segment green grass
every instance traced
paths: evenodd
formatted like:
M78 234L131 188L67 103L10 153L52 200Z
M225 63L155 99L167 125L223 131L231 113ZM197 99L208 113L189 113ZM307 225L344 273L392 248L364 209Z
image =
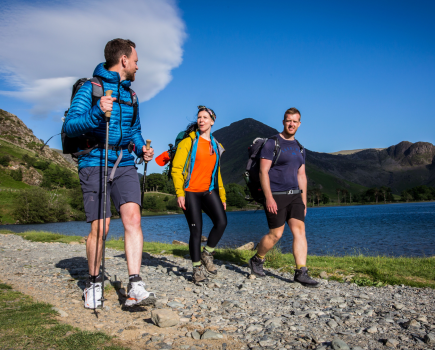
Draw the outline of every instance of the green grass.
M101 332L94 332L82 331L69 325L59 323L54 317L57 313L53 310L50 304L35 302L30 297L15 291L8 285L0 283L0 349L61 349L88 350L92 349L121 350L126 348L118 346L113 342L111 337Z
M5 189L3 188L10 189L25 189L33 187L21 181L17 181L13 179L10 175L7 174L5 170L1 169L0 170L0 188Z
M355 254L341 257L331 256L308 256L307 264L313 276L318 276L321 271L326 271L331 279L342 281L351 281L362 286L382 286L387 284L396 285L405 285L415 287L426 287L435 288L435 257L415 257L410 258L406 257L367 256ZM294 259L291 253L283 254L279 247L275 247L266 256L265 266L288 272L294 272ZM181 246L156 242L144 242L143 251L153 254L170 254L182 257L190 253L187 246ZM37 242L59 242L68 243L74 241L79 241L83 237L73 236L67 236L45 232L30 231L18 234L26 239ZM254 253L253 251L242 251L226 248L216 250L215 258L220 260L242 265L247 264ZM124 251L124 241L120 239L110 239L106 241L106 247ZM0 230L0 234L8 234L13 232L5 230Z
M1 219L3 224L12 224L16 222L12 215L13 206L13 202L14 202L16 197L19 196L20 192L16 191L0 191L0 211Z

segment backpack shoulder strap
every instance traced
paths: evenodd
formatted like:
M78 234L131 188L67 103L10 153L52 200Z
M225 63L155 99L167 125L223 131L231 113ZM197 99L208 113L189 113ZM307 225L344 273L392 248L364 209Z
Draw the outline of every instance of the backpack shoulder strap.
M129 89L132 103L133 109L133 116L131 124L131 128L135 123L137 118L138 110L138 101L136 93L131 88Z
M102 79L99 77L97 76L90 79L88 80L91 82L92 86L92 106L95 106L100 98L104 95L104 91Z
M303 155L304 151L304 148L296 138L295 140L297 143L300 149L300 151Z
M280 140L279 136L275 135L271 137L268 139L273 139L275 142L275 146L274 153L275 161L273 163L274 166L276 164L281 153Z

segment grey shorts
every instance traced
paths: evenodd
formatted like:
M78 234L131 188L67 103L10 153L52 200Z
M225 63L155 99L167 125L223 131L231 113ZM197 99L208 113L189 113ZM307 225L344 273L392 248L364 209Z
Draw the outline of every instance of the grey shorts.
M127 166L116 168L115 176L112 182L107 182L107 192L106 217L111 218L110 201L111 197L116 209L119 213L121 205L130 202L136 203L140 206L141 197L139 180L137 171L134 166ZM99 219L103 219L103 197L104 167L86 167L79 170L79 178L83 194L84 206L87 222L91 222ZM113 168L108 168L108 179Z

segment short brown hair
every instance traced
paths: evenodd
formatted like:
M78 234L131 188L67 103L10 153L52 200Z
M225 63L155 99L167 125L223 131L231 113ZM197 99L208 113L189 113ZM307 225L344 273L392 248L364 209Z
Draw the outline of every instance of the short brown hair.
M299 115L301 119L301 114L299 110L297 108L294 107L287 109L285 113L284 114L284 121L286 117L286 115L290 114L291 115L295 114L299 114Z
M136 47L135 43L130 40L117 38L110 41L106 44L104 52L105 57L106 61L106 68L108 69L114 66L118 63L120 58L124 55L128 57L132 54L132 47L134 48Z

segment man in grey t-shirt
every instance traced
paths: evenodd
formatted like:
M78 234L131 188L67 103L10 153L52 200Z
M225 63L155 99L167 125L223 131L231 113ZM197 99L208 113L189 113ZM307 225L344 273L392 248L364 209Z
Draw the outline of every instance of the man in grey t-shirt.
M251 258L249 262L251 273L259 277L265 277L263 266L267 252L278 242L284 231L286 221L293 235L293 250L296 266L294 281L308 287L317 287L319 283L309 277L306 265L307 251L307 244L304 221L306 213L307 194L307 180L305 170L305 151L295 139L295 135L300 125L300 112L295 108L290 108L285 112L283 121L284 129L278 136L281 152L278 159L274 158L275 140L270 138L263 147L260 156L260 177L261 185L265 198L265 211L270 232L262 238L258 246L256 255ZM276 160L276 164L272 164Z

